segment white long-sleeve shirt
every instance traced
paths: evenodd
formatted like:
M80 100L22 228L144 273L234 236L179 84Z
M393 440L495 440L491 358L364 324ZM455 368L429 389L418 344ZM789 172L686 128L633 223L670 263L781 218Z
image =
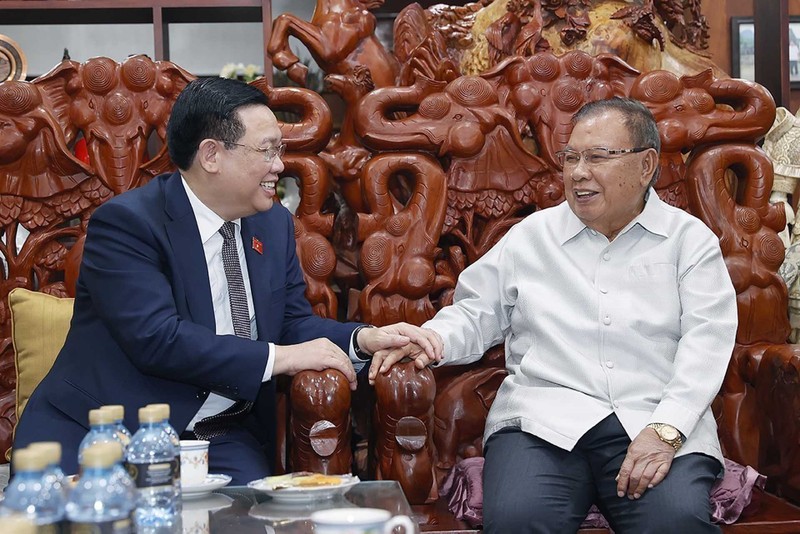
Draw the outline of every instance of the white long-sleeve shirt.
M488 348L504 341L508 373L488 414L484 439L503 427L514 426L570 451L583 434L613 411L632 440L650 422L669 423L688 437L679 454L702 452L723 462L715 422L710 405L722 383L733 348L737 324L736 296L715 235L698 219L661 201L651 188L643 212L626 226L611 243L600 233L585 226L572 212L567 203L534 213L513 227L497 245L460 275L453 305L445 308L423 326L441 333L445 347L443 364L465 364L478 360Z

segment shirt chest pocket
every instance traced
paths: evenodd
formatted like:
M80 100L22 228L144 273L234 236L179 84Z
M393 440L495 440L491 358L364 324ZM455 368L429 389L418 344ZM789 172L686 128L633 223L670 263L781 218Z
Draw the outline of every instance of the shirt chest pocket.
M679 321L681 310L677 269L675 265L667 263L650 263L629 266L623 282L629 292L627 306L629 305L631 325L644 335L662 335L679 327Z

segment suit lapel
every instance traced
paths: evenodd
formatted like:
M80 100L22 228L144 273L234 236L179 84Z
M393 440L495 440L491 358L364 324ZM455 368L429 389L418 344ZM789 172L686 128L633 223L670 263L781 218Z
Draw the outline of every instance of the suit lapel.
M241 232L255 311L256 322L258 329L258 339L263 340L268 339L269 326L271 321L268 315L269 298L271 291L269 280L273 260L269 256L269 248L265 242L269 236L263 235L255 221L258 215L242 219L242 228ZM259 253L254 245L254 238L262 243L262 253ZM261 229L266 228L262 224Z
M216 327L205 256L195 217L178 173L174 173L165 183L165 211L171 220L165 226L173 252L173 257L177 267L177 274L184 283L184 289L188 308L193 321L215 331Z

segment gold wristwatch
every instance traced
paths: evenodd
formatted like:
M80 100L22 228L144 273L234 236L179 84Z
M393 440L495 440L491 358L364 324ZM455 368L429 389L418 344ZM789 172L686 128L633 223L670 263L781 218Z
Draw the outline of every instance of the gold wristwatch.
M680 449L684 441L682 436L678 429L671 425L662 423L651 423L646 426L655 430L660 440L672 446L676 452Z

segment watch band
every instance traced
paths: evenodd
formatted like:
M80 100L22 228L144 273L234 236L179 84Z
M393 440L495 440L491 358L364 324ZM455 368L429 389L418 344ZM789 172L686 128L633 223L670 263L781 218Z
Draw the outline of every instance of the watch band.
M367 328L376 328L372 325L365 324L357 327L353 330L352 339L353 349L356 356L358 358L361 360L372 360L372 354L367 353L359 346L358 341L358 334L362 329Z

